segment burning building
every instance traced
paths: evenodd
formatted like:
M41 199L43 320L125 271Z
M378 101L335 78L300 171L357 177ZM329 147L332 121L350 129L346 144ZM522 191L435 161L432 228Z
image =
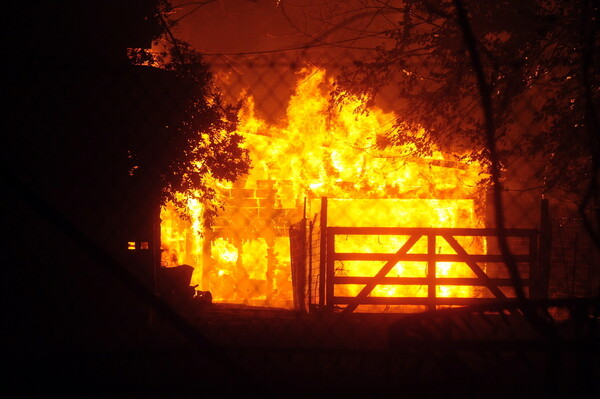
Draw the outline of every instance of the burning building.
M301 219L314 219L321 210L321 197L329 198L328 224L338 226L373 227L417 227L474 228L483 227L485 216L485 192L481 184L482 168L474 162L459 162L437 151L427 158L416 158L408 146L382 150L377 145L377 138L394 124L397 115L373 108L363 115L353 111L360 105L359 100L348 97L339 108L332 109L328 100L329 82L323 70L305 70L299 77L299 82L287 108L287 119L280 125L269 124L255 114L252 97L247 96L240 112L239 132L243 135L253 163L251 173L231 185L215 184L224 208L211 223L205 221L203 207L189 200L189 221L183 220L171 206L164 207L161 216L162 263L166 268L186 263L195 267L191 282L199 290L210 291L215 302L292 307L294 302L289 233L290 226ZM381 248L399 243L375 237L375 242L362 240L345 243L351 247L366 246L361 251L381 252ZM438 274L460 276L469 272L446 262ZM395 265L393 273L400 276L412 267L419 268L419 261ZM465 287L457 287L458 291L447 291L441 296L464 295ZM485 238L466 245L485 247ZM398 291L392 290L382 295L403 295ZM347 292L355 292L357 287L347 286ZM346 262L344 268L353 269L352 262ZM420 290L418 285L409 289Z

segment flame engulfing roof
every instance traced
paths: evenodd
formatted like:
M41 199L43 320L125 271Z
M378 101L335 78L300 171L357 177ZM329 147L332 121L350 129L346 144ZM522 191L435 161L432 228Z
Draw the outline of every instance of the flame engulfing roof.
M391 129L398 116L375 108L359 114L354 111L361 103L350 96L338 107L332 108L327 96L331 87L324 70L303 70L287 107L287 119L277 125L269 124L256 115L252 96L247 96L239 114L240 120L239 130L252 157L252 168L248 176L229 186L216 182L224 207L210 228L204 225L202 205L190 199L188 211L192 224L180 219L171 206L164 207L162 214L163 266L174 266L184 263L194 265L193 283L203 290L210 290L215 301L291 306L292 300L288 229L290 224L302 218L305 211L309 218L320 209L313 201L323 196L340 199L329 215L332 224L349 226L472 227L481 227L483 212L480 166L474 163L458 162L433 149L431 158L418 158L409 145L383 149L377 146L378 135Z

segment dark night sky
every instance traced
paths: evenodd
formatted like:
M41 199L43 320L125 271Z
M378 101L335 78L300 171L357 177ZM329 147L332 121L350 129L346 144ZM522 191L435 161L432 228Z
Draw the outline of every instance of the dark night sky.
M173 31L177 37L188 42L202 53L207 55L206 59L216 71L233 67L234 84L230 81L219 86L233 93L232 100L236 100L237 93L248 88L257 101L257 112L273 122L279 120L285 111L286 103L296 82L295 72L304 65L326 66L327 70L332 76L336 74L336 65L349 62L348 56L354 57L363 55L349 48L359 46L373 46L378 43L364 37L359 41L350 40L362 36L358 32L372 22L361 19L325 34L334 20L357 6L356 1L326 0L224 0L217 0L198 8L192 5L178 8L172 18L179 21ZM261 69L259 65L268 63L272 66ZM246 67L248 62L252 62L251 67ZM339 41L339 45L328 45Z
M178 7L172 19L181 19L175 30L175 34L205 54L268 52L305 46L324 49L331 56L341 51L347 51L349 47L373 46L381 43L381 39L366 39L364 33L380 30L374 26L383 21L388 29L389 20L368 14L364 15L356 11L361 9L361 3L353 0L217 0L196 9L192 6ZM338 43L331 47L328 43ZM361 14L357 19L355 14ZM350 16L350 20L345 19Z
M192 6L180 8L175 16L184 15L174 33L185 40L204 53L227 53L250 52L286 48L295 43L300 43L303 38L298 37L295 29L290 25L281 9L275 0L260 0L256 1L242 0L219 0L208 4L185 16L185 14L193 10ZM292 11L297 7L289 7Z

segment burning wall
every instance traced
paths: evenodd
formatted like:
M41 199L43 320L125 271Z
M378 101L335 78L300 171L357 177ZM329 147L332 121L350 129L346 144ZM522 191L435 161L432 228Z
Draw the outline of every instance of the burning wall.
M288 228L305 214L309 217L320 209L315 199L322 197L343 199L344 207L335 208L329 217L336 225L353 226L362 225L420 227L481 227L484 212L482 191L479 184L481 168L474 164L456 162L437 151L430 158L414 158L408 145L380 151L376 145L377 135L391 128L397 116L372 107L367 114L357 114L358 99L349 98L339 108L331 109L328 99L330 83L322 70L305 70L300 74L295 93L289 100L286 120L278 125L269 124L255 115L253 99L248 96L241 110L239 132L243 134L252 159L252 169L248 176L230 185L215 183L224 207L211 226L204 226L202 206L189 200L190 222L182 220L170 205L163 209L161 228L163 254L162 262L166 267L185 263L194 266L193 284L200 290L211 290L214 301L292 307L292 296Z

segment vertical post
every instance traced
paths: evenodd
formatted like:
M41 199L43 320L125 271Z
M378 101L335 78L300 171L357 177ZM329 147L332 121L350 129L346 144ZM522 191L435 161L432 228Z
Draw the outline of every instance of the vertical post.
M290 251L291 271L292 275L293 297L294 309L302 312L306 312L308 307L306 303L306 286L307 266L306 262L307 258L306 247L306 219L302 219L289 227Z
M308 261L307 259L308 267L308 279L307 277L308 285L307 293L308 297L308 310L309 314L312 310L313 306L313 260L312 254L313 252L313 228L314 222L310 221L307 241L308 251Z
M214 266L212 257L211 252L212 243L215 238L214 236L214 232L211 226L206 217L204 217L203 222L204 231L204 235L202 241L202 268L201 285L200 289L204 291L210 291L212 287L212 283L217 283L211 281L211 276L214 270ZM215 293L213 291L213 296Z
M306 220L307 216L307 197L304 197L303 212L303 219Z
M153 293L157 294L157 277L161 263L161 220L160 216L161 208L159 201L153 208L152 219L152 240L149 244L152 252L152 275L151 286Z
M428 310L431 311L435 310L436 292L436 250L436 237L435 233L428 233L427 237L428 243L428 251L427 255L428 261L428 270L427 274L428 288Z
M540 261L539 257L540 251L539 244L535 233L528 235L529 245L529 273L528 280L531 282L527 285L529 289L528 297L531 299L544 299L542 286L540 283Z
M326 263L326 297L326 307L329 311L333 311L334 285L335 263L334 254L335 256L335 244L334 246L335 235L327 233L326 252L327 250Z
M153 294L158 295L158 276L161 265L162 246L161 237L161 220L160 216L161 208L160 204L158 200L152 208L152 235L151 240L149 243L151 253L152 271L151 270L152 275L150 283ZM155 322L155 312L153 307L148 307L148 313L147 322L151 324Z
M538 262L538 269L536 287L536 295L538 299L544 299L548 298L549 282L550 277L551 261L552 235L552 227L549 212L549 206L548 199L542 197L541 204L540 231L538 253L539 253Z
M326 304L325 300L326 274L327 248L327 197L322 197L321 201L320 224L320 269L319 273L320 277L319 282L319 305L323 308Z
M267 245L267 259L266 282L267 287L266 298L266 304L271 305L274 298L275 274L276 267L275 244L275 233L272 228L274 226L270 226L271 230L266 233L265 241ZM241 255L241 249L240 252Z
M266 304L269 305L272 303L274 290L275 280L276 261L275 252L275 239L277 235L274 222L275 206L275 191L273 188L273 183L267 183L271 188L264 203L264 207L260 208L261 213L263 210L268 215L274 215L266 219L263 231L264 238L267 245L267 265L265 277L266 283ZM239 258L241 258L241 250Z
M573 246L572 278L571 291L571 296L575 297L576 293L575 292L576 288L577 266L578 244L578 233L576 232L575 234Z

